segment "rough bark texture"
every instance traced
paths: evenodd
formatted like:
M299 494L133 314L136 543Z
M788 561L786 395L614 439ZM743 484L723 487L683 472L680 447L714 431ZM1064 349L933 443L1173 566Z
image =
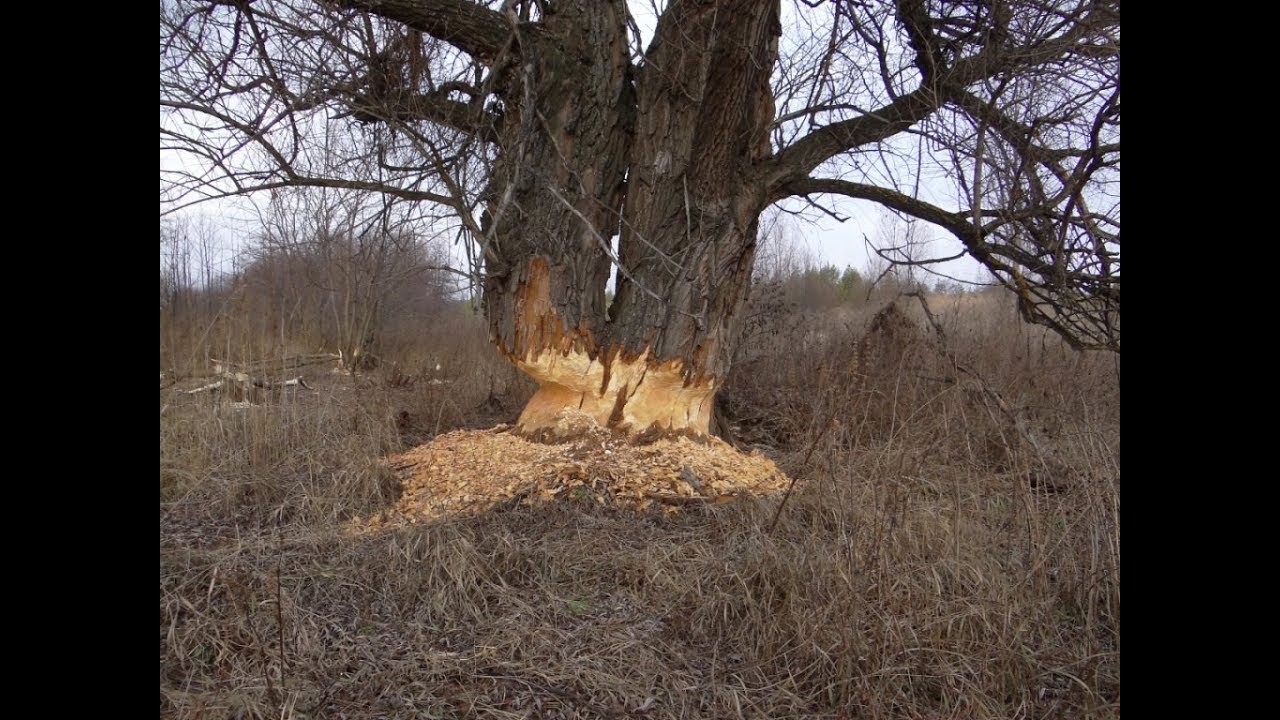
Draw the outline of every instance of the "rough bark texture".
M756 244L756 222L767 196L755 164L769 154L767 131L774 112L768 77L777 57L778 2L741 3L718 0L674 1L661 19L644 65L633 77L626 51L622 2L566 4L542 20L539 34L515 32L504 92L507 116L501 139L502 159L494 176L485 227L498 261L489 268L485 302L495 344L542 385L520 420L526 431L549 427L560 409L584 410L603 425L636 431L657 427L707 433L717 381L727 373L738 313L746 299ZM620 272L614 302L605 309L605 288L611 268L612 237L619 235Z
M485 308L495 343L514 358L522 358L571 337L589 346L605 321L605 287L611 267L606 245L616 226L624 189L627 150L632 132L631 77L625 37L625 14L622 0L605 0L574 4L544 18L536 34L516 26L497 72L506 115L500 138L501 154L491 181L484 230L492 252L485 287ZM519 289L528 283L535 258L548 268L545 296L525 304Z
M774 112L769 76L776 61L779 28L777 3L690 2L673 4L662 17L639 80L637 132L631 155L632 172L621 236L621 261L630 269L635 281L623 277L612 309L614 338L634 353L638 342L651 343L658 357L686 357L690 376L722 376L727 370L733 324L746 295L756 244L756 220L764 205L763 190L756 177L755 163L769 154L767 131Z

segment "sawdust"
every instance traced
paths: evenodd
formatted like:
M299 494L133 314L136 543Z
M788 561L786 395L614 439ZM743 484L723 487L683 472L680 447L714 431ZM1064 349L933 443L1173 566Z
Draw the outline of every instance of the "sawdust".
M746 455L718 438L694 438L670 435L637 441L617 436L596 424L592 418L566 410L560 419L560 441L553 444L524 439L511 426L452 432L386 460L403 482L403 495L391 509L356 522L358 529L377 529L434 519L442 516L483 511L498 506L564 501L593 503L639 510L655 508L670 514L690 505L726 502L741 495L760 495L784 491L790 481L774 463L756 450Z

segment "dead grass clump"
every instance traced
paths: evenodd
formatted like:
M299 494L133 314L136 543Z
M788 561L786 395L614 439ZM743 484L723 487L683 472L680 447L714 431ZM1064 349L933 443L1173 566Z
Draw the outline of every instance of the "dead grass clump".
M331 520L384 505L395 496L395 478L377 463L377 456L398 448L395 429L377 406L346 393L329 395L313 402L255 406L208 406L199 401L169 409L161 422L160 502L167 515L219 526L228 520L250 524Z
M520 383L503 385L484 362L446 366L434 356L389 364L373 373L352 376L331 372L329 368L314 369L306 375L307 388L291 388L279 398L258 405L235 401L212 392L190 395L186 391L204 383L198 378L162 388L160 438L160 498L166 521L227 529L236 525L339 522L385 508L400 495L400 481L382 459L458 427L488 427L514 419L529 390Z
M865 466L802 484L773 536L764 533L775 505L767 500L747 499L670 516L633 515L568 505L509 506L488 513L350 537L314 532L260 533L213 549L161 546L162 716L279 717L649 717L1117 717L1119 692L1118 641L1118 579L1106 565L1109 539L1096 534L1097 519L1082 498L1019 497L979 476L951 475L942 499L930 484L888 474L889 467ZM1034 529L1031 518L1072 517L1060 526Z
M348 533L350 518L393 512L405 495L383 460L440 434L423 457L437 482L450 482L447 444L514 439L509 433L452 433L453 425L481 421L473 411L491 392L487 378L461 376L448 395L426 380L383 382L380 373L328 382L274 406L220 411L162 389L161 441L160 668L161 718L209 718L1114 718L1120 715L1119 364L1113 356L1075 354L978 302L946 308L934 302L948 341L939 345L924 318L904 304L901 313L916 328L890 362L849 366L878 309L839 325L809 326L810 339L744 358L727 391L732 420L797 482L780 516L777 497L740 496L732 502L685 505L680 513L618 511L589 499L498 503L483 511ZM516 480L532 484L552 467L575 466L589 477L620 468L572 444L530 447L553 455ZM489 446L493 481L523 449ZM1055 471L1022 434L1028 427L1056 456ZM703 450L667 438L685 459ZM410 413L415 430L405 433L401 412ZM652 445L627 450L642 459Z
M809 440L824 432L842 441L841 448L891 452L904 464L923 453L939 462L1025 476L1030 481L1054 483L1053 476L1074 475L1118 455L1119 423L1118 358L1108 353L1076 353L1045 331L1021 323L1014 307L997 296L935 297L930 303L943 334L939 335L914 298L903 298L885 307L838 313L840 319L804 316L789 324L780 321L777 344L748 354L735 366L722 397L723 412L744 443L781 454L801 452Z

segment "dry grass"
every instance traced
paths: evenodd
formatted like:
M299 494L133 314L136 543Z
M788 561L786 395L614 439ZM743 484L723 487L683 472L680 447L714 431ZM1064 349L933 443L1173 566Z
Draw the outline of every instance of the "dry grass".
M377 459L457 426L513 419L526 388L504 384L503 410L484 405L494 381L484 359L450 385L431 385L419 370L337 379L273 406L213 414L206 401L162 393L161 440L161 716L187 718L1089 718L1118 717L1120 700L1119 449L1118 362L1108 355L1077 356L987 308L959 308L945 317L951 357L982 379L1016 417L1030 421L1054 455L1050 461L1020 438L1007 414L916 325L858 355L872 313L846 319L847 327L819 338L781 337L782 356L763 346L741 363L725 399L746 441L760 443L799 481L771 535L778 498L743 500L675 515L564 505L519 507L361 536L343 531L347 519L391 506L399 491Z

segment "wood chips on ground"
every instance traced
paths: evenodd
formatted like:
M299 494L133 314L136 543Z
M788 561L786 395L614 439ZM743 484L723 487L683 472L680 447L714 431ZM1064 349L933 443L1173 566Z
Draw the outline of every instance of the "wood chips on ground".
M498 505L568 500L642 509L655 506L672 513L687 505L724 502L741 495L759 495L783 491L790 481L771 460L755 450L746 455L718 438L692 439L678 435L635 444L596 426L591 420L569 419L577 425L574 439L553 445L524 439L508 425L486 430L462 430L449 433L387 460L403 481L403 495L392 508L358 523L365 528L374 529L428 520L451 514L482 511Z

